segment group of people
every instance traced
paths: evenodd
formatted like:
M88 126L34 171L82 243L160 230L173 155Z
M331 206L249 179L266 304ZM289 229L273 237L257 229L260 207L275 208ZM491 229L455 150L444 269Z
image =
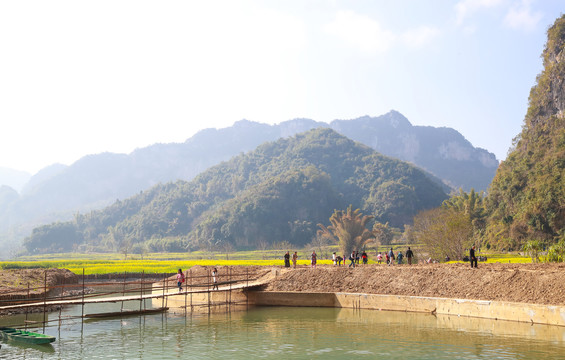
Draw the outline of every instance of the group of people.
M177 281L177 285L179 292L182 292L182 286L185 281L185 277L184 273L181 268L179 268L176 277ZM218 285L218 271L215 267L211 273L213 286L212 290L219 290Z
M360 259L364 265L368 263L368 256L366 252L364 250L360 255L358 251L353 251L350 255L348 259L350 261L349 266L350 267L355 267L355 265L360 263ZM345 261L346 257L344 254L342 258L342 256L336 255L336 252L333 252L332 257L333 265L341 266L342 260L345 266Z
M291 257L289 252L288 250L284 256L284 261L285 267L290 267L290 261ZM292 256L292 259L293 267L296 268L296 265L298 257L296 250ZM314 266L316 261L313 257L313 264ZM315 252L313 252L313 256L315 256Z
M397 264L402 264L404 257L406 257L408 265L412 265L413 257L414 259L414 254L412 250L411 250L409 246L404 255L401 250L395 255L392 248L388 251L383 253L379 252L377 255L377 264L381 264L384 258L387 265L393 265L396 259Z
M414 254L409 246L404 254L400 251L395 255L393 248L385 252L379 252L376 257L377 263L379 264L383 263L383 259L390 266L396 261L397 264L403 264L404 258L406 258L408 265L412 265ZM360 264L361 260L363 265L368 263L368 256L365 250L360 255L358 251L352 251L349 257L337 255L334 251L332 255L333 266L340 266L345 265L347 259L350 262L348 266L354 268L356 264ZM475 253L475 246L473 246L469 251L469 258L465 257L464 260L471 262L471 267L477 267L478 258ZM316 267L317 259L317 255L315 251L313 251L310 257L312 269ZM287 251L284 258L285 267L290 267L291 256L289 251ZM295 251L292 257L293 266L295 269L298 257L297 251ZM433 261L431 258L424 262L430 263ZM451 260L447 256L446 261Z
M409 246L404 255L401 250L395 255L393 248L386 252L379 252L376 257L378 265L382 263L383 259L386 259L386 264L392 265L396 259L397 264L402 264L405 256L408 264L411 265L414 257L413 251L412 251ZM334 251L332 255L333 266L340 266L344 265L348 259L349 263L348 267L355 267L356 264L360 264L360 262L365 265L368 264L368 255L365 250L360 253L357 251L352 251L349 257L337 255ZM288 250L284 256L284 267L290 267L291 265L290 261L292 260L293 267L296 268L298 256L296 250L291 258L290 252ZM310 256L311 267L315 269L317 262L317 255L315 251L314 250Z

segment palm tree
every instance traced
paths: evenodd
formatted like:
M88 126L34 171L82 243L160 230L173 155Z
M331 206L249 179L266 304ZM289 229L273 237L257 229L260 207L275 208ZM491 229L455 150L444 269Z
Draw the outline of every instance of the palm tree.
M340 249L343 254L348 254L355 250L359 250L368 242L374 239L374 234L366 228L367 223L374 217L366 214L364 217L360 209L352 210L352 204L345 210L335 210L331 217L329 218L331 225L327 227L322 224L317 224L320 228L317 233L321 236L326 236L339 243Z
M530 240L525 243L523 247L523 251L527 253L532 259L532 262L535 263L539 262L539 254L543 249L543 244L538 240Z

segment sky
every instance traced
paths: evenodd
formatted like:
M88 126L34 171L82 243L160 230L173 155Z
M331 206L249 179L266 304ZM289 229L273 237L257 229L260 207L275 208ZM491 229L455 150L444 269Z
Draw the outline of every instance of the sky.
M530 91L542 69L541 53L545 45L547 28L562 14L565 4L562 0L373 0L189 1L100 0L94 1L0 1L0 166L33 173L53 163L70 164L88 154L107 152L126 153L156 143L183 142L203 128L225 128L242 119L272 124L296 118L307 118L320 121L382 115L393 109L405 115L413 125L455 128L474 145L494 153L499 160L504 160L515 136L521 131Z

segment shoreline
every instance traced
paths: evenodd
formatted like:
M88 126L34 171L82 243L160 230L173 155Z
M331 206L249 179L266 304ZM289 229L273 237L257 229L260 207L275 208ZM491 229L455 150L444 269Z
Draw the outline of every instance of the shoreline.
M509 302L443 298L354 293L316 293L294 292L256 291L249 291L250 303L256 306L319 307L325 307L403 312L426 313L434 315L441 315L517 322L565 327L565 306L544 305Z

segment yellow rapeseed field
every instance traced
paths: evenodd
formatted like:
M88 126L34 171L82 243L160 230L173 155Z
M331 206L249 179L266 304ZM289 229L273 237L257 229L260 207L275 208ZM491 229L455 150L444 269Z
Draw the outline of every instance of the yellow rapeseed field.
M19 261L12 261L0 262L0 268L4 269L25 268L61 268L68 269L74 273L79 274L83 274L83 268L85 274L133 273L175 273L180 268L184 270L188 269L195 265L206 266L251 266L255 265L270 266L283 266L283 261L278 259L266 260L208 260L204 259L200 260L95 260L84 260L76 259L66 260ZM309 260L299 260L298 265L309 265ZM319 260L318 264L331 264L331 260Z

